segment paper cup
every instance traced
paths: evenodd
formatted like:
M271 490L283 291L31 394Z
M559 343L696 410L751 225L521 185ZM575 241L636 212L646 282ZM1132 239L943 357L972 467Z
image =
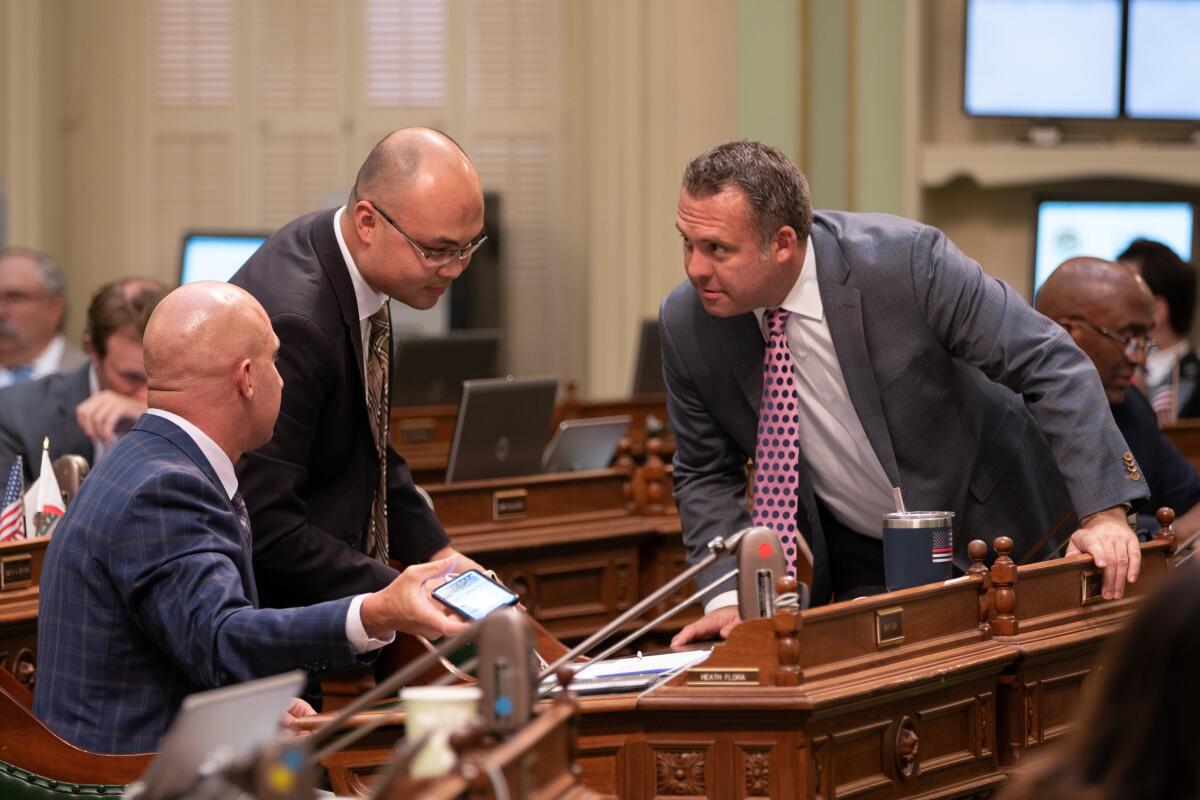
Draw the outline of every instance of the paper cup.
M479 704L483 692L475 686L441 687L431 686L402 688L401 695L405 711L405 738L414 741L431 730L430 738L411 763L410 775L415 778L433 777L445 774L453 768L457 757L449 743L449 735L470 725L479 719Z

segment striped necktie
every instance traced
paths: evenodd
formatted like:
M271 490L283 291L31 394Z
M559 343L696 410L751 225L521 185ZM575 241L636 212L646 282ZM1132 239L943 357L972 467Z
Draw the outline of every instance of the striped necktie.
M13 366L8 368L10 377L11 385L21 384L29 381L33 378L34 365L30 363Z
M368 353L366 367L366 386L368 415L376 448L379 465L379 479L373 499L366 535L365 553L386 563L388 559L387 484L386 477L389 393L390 319L389 305L386 301L379 310L370 317Z
M797 390L792 355L787 345L786 326L790 313L783 309L771 309L764 312L768 330L768 340L764 359L762 392L754 462L755 470L752 515L752 525L771 528L779 535L786 559L789 574L795 575L797 496L797 469L800 451Z

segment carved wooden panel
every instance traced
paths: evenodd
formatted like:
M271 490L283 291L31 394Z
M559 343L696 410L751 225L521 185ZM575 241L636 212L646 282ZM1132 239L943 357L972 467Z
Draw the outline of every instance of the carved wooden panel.
M1063 735L1076 725L1081 702L1084 682L1091 673L1091 669L1082 669L1050 678L1042 679L1041 684L1042 700L1041 704L1042 742L1049 742Z
M996 724L994 701L994 694L990 692L980 693L977 699L975 752L978 757L982 758L991 756L994 751L994 742L992 738L992 732Z
M1026 747L1034 747L1041 743L1040 721L1041 717L1039 684L1034 682L1024 684L1024 701L1023 740Z
M654 775L654 797L681 797L702 798L708 796L708 785L709 771L713 766L711 748L702 747L690 748L676 748L652 747Z
M603 797L620 797L624 787L625 776L629 773L628 765L622 766L624 748L619 743L610 745L598 745L576 746L575 763L579 772L580 781Z
M780 796L780 783L779 778L782 767L778 757L779 748L772 744L754 742L734 741L734 763L731 777L733 784L733 796L737 798L776 797Z
M831 750L828 746L829 738L825 736L813 738L805 754L802 747L801 754L801 773L810 777L814 800L826 800L828 789L827 783L828 777L828 755ZM802 792L800 796L805 796L808 792Z
M636 574L638 560L636 549L631 548L598 553L581 553L571 562L532 565L528 571L533 581L532 595L536 603L535 616L540 620L550 621L593 614L607 614L617 610L618 582L624 574L623 602L628 603L629 574Z
M886 737L893 724L891 718L833 732L831 736L830 770L834 796L840 800L889 786L893 781L886 766L885 755L888 748Z
M975 740L977 701L976 696L969 696L950 703L920 710L916 715L919 725L921 745L919 763L920 773L927 774L975 760L976 756Z

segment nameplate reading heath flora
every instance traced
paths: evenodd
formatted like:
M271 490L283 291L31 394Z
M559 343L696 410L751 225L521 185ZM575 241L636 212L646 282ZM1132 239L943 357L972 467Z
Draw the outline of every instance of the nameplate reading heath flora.
M758 668L709 668L692 668L687 671L687 684L692 686L699 685L735 685L756 686L760 685L760 672Z

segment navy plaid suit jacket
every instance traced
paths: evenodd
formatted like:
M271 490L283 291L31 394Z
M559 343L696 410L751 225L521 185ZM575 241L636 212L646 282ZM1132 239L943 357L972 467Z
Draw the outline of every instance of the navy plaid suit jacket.
M1148 495L1147 484L1124 469L1123 454L1128 448L1114 422L1095 367L1058 325L1036 312L1007 285L988 276L937 229L887 214L817 212L808 245L814 247L823 309L851 402L891 484L902 488L908 509L955 511L955 565L965 570L968 539L1010 536L1015 542L1013 556L1024 561L1046 557L1081 517ZM752 313L721 319L709 315L686 280L661 302L660 327L669 416L675 434L674 489L690 560L699 561L713 536L726 536L749 525L745 464L755 451L765 341ZM799 526L814 553L814 604L829 597L831 586L827 549L806 463L799 466ZM696 578L704 586L733 566L718 562Z
M38 670L33 711L56 733L79 747L106 754L154 751L184 697L190 693L298 668L318 672L359 663L344 631L350 598L286 610L256 609L249 541L243 541L233 505L208 461L188 435L172 422L145 414L88 477L48 545L42 573L38 633Z

